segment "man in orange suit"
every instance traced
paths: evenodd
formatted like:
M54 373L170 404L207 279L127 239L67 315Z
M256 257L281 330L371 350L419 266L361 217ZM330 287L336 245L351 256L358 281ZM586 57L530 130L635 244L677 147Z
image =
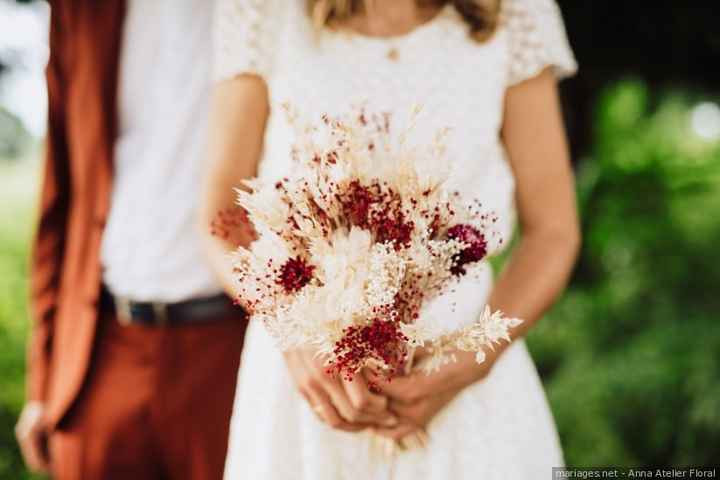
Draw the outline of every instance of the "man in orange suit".
M50 58L47 73L49 93L49 133L38 228L33 250L31 287L34 324L29 350L28 402L15 429L25 458L31 469L50 472L58 479L221 479L237 371L245 327L244 313L232 305L203 261L195 217L209 101L212 3L205 0L51 0Z

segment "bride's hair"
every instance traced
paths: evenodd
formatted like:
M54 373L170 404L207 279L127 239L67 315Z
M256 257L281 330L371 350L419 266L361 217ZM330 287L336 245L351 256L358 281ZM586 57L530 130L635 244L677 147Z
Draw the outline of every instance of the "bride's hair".
M452 4L469 26L470 34L474 39L480 42L487 40L494 32L497 26L501 0L417 0L420 5L436 5L441 7L447 4ZM316 27L321 28L332 22L346 20L362 10L363 0L307 0L308 8L310 14Z

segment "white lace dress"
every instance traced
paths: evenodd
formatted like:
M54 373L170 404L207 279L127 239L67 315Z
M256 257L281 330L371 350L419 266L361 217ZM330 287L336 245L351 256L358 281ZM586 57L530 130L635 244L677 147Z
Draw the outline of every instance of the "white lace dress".
M322 113L338 114L362 103L367 110L392 113L393 128L401 129L414 105L423 107L412 141L425 142L439 129L449 127L448 157L453 159L452 185L468 196L478 197L501 217L504 234L509 237L512 231L514 180L498 133L502 122L504 96L507 87L532 77L550 65L560 77L574 72L576 65L568 45L560 13L553 0L502 0L501 25L492 39L480 45L469 37L463 20L451 5L443 9L437 17L406 35L389 38L372 38L355 34L312 30L303 0L217 0L216 78L220 80L247 72L263 75L269 87L272 113L268 124L260 176L281 177L288 167L294 135L279 107L287 101L309 119L318 120ZM320 422L294 387L282 357L260 324L251 324L246 339L236 398L226 470L226 479L301 479L324 480L388 478L405 479L508 479L549 478L552 467L563 463L554 422L534 365L522 340L507 349L486 379L465 389L429 424L430 447L402 453L391 464L374 450L371 435L336 432ZM449 299L442 300L434 307L454 325L470 320L484 304L493 283L489 269L484 277L464 280Z

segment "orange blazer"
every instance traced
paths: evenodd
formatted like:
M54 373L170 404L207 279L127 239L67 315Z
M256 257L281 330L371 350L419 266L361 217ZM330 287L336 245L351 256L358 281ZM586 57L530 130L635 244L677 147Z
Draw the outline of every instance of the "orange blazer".
M49 103L49 125L37 229L33 244L31 262L31 302L33 321L28 358L28 399L46 402L47 421L52 425L59 422L78 394L88 370L97 323L101 277L99 257L100 243L109 208L112 173L113 146L116 135L116 91L125 2L121 0L51 0L50 55L47 71Z

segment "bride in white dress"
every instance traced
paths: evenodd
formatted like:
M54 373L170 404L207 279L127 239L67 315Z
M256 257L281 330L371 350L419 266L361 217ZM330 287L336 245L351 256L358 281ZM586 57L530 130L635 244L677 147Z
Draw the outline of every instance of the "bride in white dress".
M350 382L328 377L310 352L279 352L261 324L251 324L247 333L237 391L226 470L227 479L507 479L550 478L552 468L564 464L557 434L538 375L522 338L564 288L579 244L572 178L556 90L556 79L575 72L576 66L565 35L561 15L553 0L374 0L217 0L216 84L204 220L211 223L216 212L233 208L233 190L244 177L280 178L288 170L295 136L280 107L290 103L306 120L318 121L322 113L341 114L362 103L368 111L391 113L394 130L402 130L414 105L423 107L410 141L425 145L439 129L450 128L446 144L453 168L450 183L468 197L478 198L501 218L499 228L509 240L516 220L523 231L508 265L495 282L491 275L463 281L454 292L430 307L452 325L469 321L487 303L526 321L513 332L513 343L489 354L482 366L466 355L432 375L414 373L384 386L380 395L369 392L361 376ZM242 232L233 232L229 238L207 237L209 257L231 290L226 253L232 245L248 240ZM374 449L379 434L411 447L389 460Z

